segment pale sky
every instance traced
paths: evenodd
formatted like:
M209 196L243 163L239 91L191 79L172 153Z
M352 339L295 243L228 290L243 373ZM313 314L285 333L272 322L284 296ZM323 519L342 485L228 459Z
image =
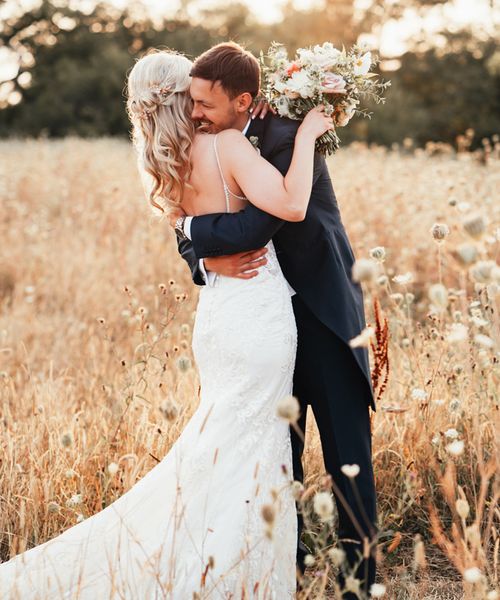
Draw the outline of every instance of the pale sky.
M500 25L500 9L498 0L492 0L496 10L491 9L491 0L453 0L444 6L436 6L430 10L425 21L416 18L415 12L410 10L402 20L397 22L388 20L382 30L380 40L369 39L365 41L375 43L376 51L383 56L398 56L406 50L405 42L409 37L423 28L429 32L438 31L445 26L459 28L464 25L476 25L490 28L492 34L494 25ZM284 6L286 0L239 0L249 6L256 16L265 23L282 19L280 8ZM180 6L179 0L143 0L137 3L147 8L152 16L169 16ZM12 78L17 72L14 58L6 48L0 48L0 81ZM27 9L37 4L36 0L16 0L15 3L8 0L0 6L0 19L8 15L13 5ZM197 0L188 4L188 12L195 17L197 7L208 7L222 4L213 0ZM321 6L321 0L294 0L294 4L297 8L306 9L315 5ZM70 4L81 9L91 9L95 3L94 0L71 0ZM128 0L108 0L112 4L122 9L129 4ZM367 0L357 0L361 6L366 5ZM328 40L317 40L321 42Z

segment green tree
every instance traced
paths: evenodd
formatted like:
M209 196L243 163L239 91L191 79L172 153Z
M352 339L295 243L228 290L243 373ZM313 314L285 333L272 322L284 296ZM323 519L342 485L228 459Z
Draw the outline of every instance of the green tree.
M15 87L23 96L23 102L0 111L0 136L9 134L63 136L70 134L86 136L125 134L129 128L124 106L124 88L126 76L135 59L147 47L172 47L194 56L213 43L214 38L208 30L183 20L169 20L157 25L146 19L134 21L127 12L118 12L105 5L99 5L89 14L57 6L48 0L44 0L41 6L3 24L0 34L1 43L16 49L19 54L33 56L35 60L22 68L14 81ZM26 73L30 75L30 84L26 88L22 83Z

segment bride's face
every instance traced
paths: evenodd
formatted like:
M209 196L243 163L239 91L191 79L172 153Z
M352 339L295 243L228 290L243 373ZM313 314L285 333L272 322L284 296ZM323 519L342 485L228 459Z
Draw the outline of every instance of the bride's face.
M229 96L218 81L214 84L209 80L193 77L190 86L190 92L193 102L193 107L192 116L193 120L200 122L204 130L210 133L215 133L230 128L239 128L243 119L246 124L247 112L251 102L251 94L243 94L231 100Z

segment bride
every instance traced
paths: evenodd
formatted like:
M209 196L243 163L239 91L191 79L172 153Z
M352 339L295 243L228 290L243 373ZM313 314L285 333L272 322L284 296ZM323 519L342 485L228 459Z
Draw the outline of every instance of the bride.
M5 599L119 599L136 600L151 599L252 598L281 600L294 597L297 517L290 483L293 477L289 423L277 416L277 403L291 392L296 348L296 329L289 290L270 241L268 245L268 262L255 279L218 278L216 285L201 288L193 336L193 349L199 372L202 392L199 406L171 450L158 465L113 504L51 540L21 554L0 566L0 598ZM128 78L128 109L139 160L153 181L149 199L153 205L180 209L190 215L241 210L247 201L284 220L303 220L311 193L315 139L333 126L321 107L310 112L298 129L291 166L285 178L257 152L241 131L231 129L215 134L197 132L191 116L192 101L189 95L191 61L176 52L164 51L147 55L136 63Z

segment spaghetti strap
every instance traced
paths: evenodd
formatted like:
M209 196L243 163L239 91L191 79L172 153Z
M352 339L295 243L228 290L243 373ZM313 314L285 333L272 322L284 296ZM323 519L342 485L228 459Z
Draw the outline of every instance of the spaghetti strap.
M221 166L219 157L217 149L217 139L218 133L214 137L214 149L218 167L221 178L223 185L226 203L226 212L230 212L230 194L236 198L243 200L247 200L246 196L240 196L232 192L229 188L225 180Z

